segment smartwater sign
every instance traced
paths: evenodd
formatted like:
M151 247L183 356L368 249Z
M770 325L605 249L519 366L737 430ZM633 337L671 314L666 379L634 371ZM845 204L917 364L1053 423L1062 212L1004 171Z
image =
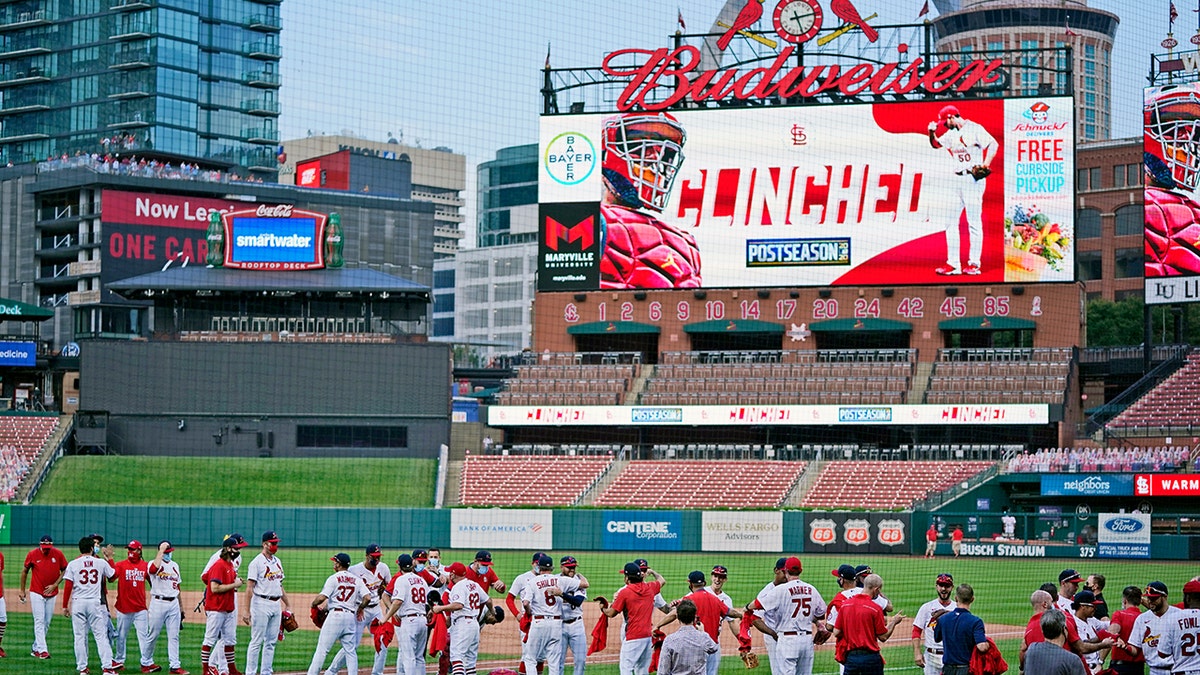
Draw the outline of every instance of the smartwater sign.
M36 347L35 343L29 342L22 342L0 341L0 366L34 366L36 362Z
M453 509L451 513L451 549L517 549L550 550L553 545L553 512L549 510Z
M1150 558L1151 529L1150 524L1150 516L1146 514L1111 514L1101 513L1098 518L1098 526L1097 553L1100 558Z
M1041 479L1041 495L1046 496L1128 496L1133 494L1133 476L1129 474L1042 474Z
M602 545L605 550L644 551L678 551L682 549L682 514L678 512L644 511L605 511Z

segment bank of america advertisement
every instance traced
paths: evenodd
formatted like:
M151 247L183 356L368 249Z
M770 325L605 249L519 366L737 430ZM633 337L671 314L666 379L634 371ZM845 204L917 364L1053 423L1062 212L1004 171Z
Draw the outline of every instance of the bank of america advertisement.
M668 288L1066 282L1074 281L1074 151L1073 106L1069 97L759 108L546 116L541 118L539 188L539 291Z
M1200 301L1200 198L1196 195L1200 178L1200 148L1196 142L1200 125L1200 82L1146 88L1144 102L1144 144L1145 178L1144 197L1145 303L1150 304L1173 304Z

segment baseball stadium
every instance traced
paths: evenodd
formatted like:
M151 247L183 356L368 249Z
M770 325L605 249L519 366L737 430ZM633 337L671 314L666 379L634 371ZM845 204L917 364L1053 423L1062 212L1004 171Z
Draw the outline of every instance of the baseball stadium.
M312 132L280 141L280 0L234 0L211 16L182 0L114 0L93 12L39 0L0 4L0 296L0 463L0 673L334 674L577 675L960 673L1200 674L1200 353L1191 303L1200 297L1200 53L1164 43L1141 99L1110 104L1135 108L1141 140L1109 140L1110 112L1095 113L1096 63L1108 75L1118 15L1083 3L934 0L910 11L850 0L694 0L670 13L670 31L610 27L542 67L537 22L537 58L523 73L522 133L538 140L518 172L495 157L468 183L465 156L449 150ZM458 246L470 188L480 210L479 237L503 220L503 243L475 258ZM493 331L521 293L514 340L439 334L440 315ZM54 114L60 92L95 88L102 121ZM466 139L482 122L451 113L423 134ZM212 94L183 117L184 72ZM1090 162L1104 154L1121 182L1105 192ZM1104 308L1136 306L1115 342ZM212 71L178 70L188 49L213 60ZM524 201L487 192L517 182ZM241 133L199 129L209 115ZM341 21L305 7L302 22Z

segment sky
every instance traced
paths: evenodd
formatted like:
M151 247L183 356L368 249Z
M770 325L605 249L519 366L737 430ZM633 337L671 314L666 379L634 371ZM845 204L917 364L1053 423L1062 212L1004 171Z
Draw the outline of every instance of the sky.
M354 3L313 0L286 0L282 5L282 75L280 131L284 140L313 134L350 134L383 142L391 132L404 143L427 148L448 147L467 156L467 246L473 245L475 166L493 158L499 148L536 142L542 101L539 91L548 48L552 67L597 67L606 53L620 48L665 46L676 28L677 12L682 15L690 33L709 28L725 0L634 1L516 0L507 3L417 2L410 0L358 0ZM1093 0L1087 5L1116 14L1120 19L1113 52L1113 138L1140 137L1142 91L1149 68L1149 54L1164 51L1158 46L1167 33L1168 0ZM879 13L878 23L915 23L924 0L856 0L861 14ZM1184 46L1196 31L1197 0L1180 0L1174 37ZM771 0L759 28L769 28Z

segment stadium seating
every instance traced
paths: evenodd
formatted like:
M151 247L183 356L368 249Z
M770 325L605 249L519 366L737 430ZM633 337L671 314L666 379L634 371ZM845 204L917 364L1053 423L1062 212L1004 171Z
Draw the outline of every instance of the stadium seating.
M596 506L617 507L688 508L774 508L781 505L805 468L806 462L768 461L632 461L595 501Z
M1194 351L1188 355L1183 366L1160 384L1152 389L1107 424L1109 428L1145 428L1194 427L1200 425L1200 352Z
M5 415L0 417L0 502L9 502L15 497L17 489L58 424L58 416L37 416Z
M179 334L180 341L193 342L250 342L254 343L269 342L339 343L370 344L392 344L398 341L397 336L386 333L332 333L290 332L285 330L272 332L226 331L184 331Z
M994 462L982 461L942 462L937 461L831 461L822 471L801 502L803 508L905 509L930 494L942 491L991 467Z
M611 456L596 457L540 456L489 456L469 455L464 462L460 482L460 500L463 505L496 506L530 505L551 506L569 506L575 504L609 469L613 460Z
M497 402L501 405L622 405L632 380L640 373L640 364L596 363L538 364L519 365L514 368L516 376L505 381L503 388L497 395Z
M1071 371L1072 350L1068 348L1035 348L1029 349L941 349L931 375L924 402L931 404L1026 403L1063 403Z
M1019 455L1007 461L1007 471L1011 473L1084 472L1133 472L1138 471L1175 472L1188 463L1191 450L1186 446L1157 446L1153 447L1114 448L1044 448L1032 453Z

